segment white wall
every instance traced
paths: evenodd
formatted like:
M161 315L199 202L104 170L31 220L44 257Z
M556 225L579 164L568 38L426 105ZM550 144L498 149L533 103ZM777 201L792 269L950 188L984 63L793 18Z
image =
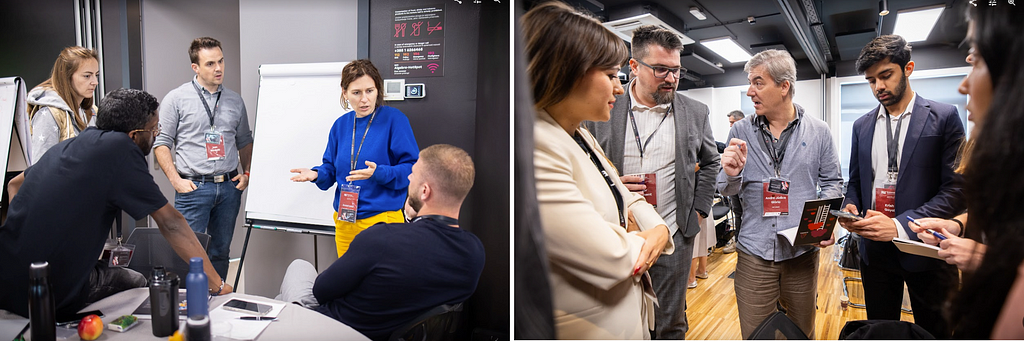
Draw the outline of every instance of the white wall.
M732 86L730 87L692 89L679 92L685 95L708 105L712 131L716 141L727 143L728 134L730 129L727 114L733 110L739 110L744 101L750 101L749 97L744 96L748 86ZM823 101L822 97L821 80L809 80L797 81L794 102L805 108L805 114L810 114L819 119L824 119L825 115L821 108ZM753 112L744 112L748 115L753 115Z
M250 123L253 127L258 109L256 105L259 79L258 66L263 64L348 61L356 59L358 0L239 0L239 17L241 56L241 94L248 106ZM314 261L313 236L271 231L253 230L245 261L245 292L251 294L273 297L277 294L286 268L291 261L298 258ZM334 240L329 237L318 237L319 270L325 269L337 258ZM245 227L236 229L236 240L243 241ZM256 131L254 148L260 148L259 131ZM294 167L311 167L315 164L294 165ZM309 146L321 150L325 146ZM310 184L295 184L299 186L313 186Z

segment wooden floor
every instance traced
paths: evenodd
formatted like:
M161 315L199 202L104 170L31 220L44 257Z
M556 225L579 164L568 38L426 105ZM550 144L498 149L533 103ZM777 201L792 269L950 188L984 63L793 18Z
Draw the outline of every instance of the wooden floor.
M742 339L734 289L733 279L728 277L735 269L737 257L736 253L724 254L717 248L708 259L709 279L698 279L698 287L687 292L687 315L689 323L689 330L686 335L687 340L735 340ZM821 250L819 264L817 310L815 325L817 339L837 339L842 328L848 321L866 319L865 309L850 306L845 310L841 308L839 297L843 292L843 277L859 277L859 272L840 269L833 257L838 248L831 246ZM860 282L850 282L849 289L851 303L863 303L863 292ZM913 315L904 312L901 320L913 322Z

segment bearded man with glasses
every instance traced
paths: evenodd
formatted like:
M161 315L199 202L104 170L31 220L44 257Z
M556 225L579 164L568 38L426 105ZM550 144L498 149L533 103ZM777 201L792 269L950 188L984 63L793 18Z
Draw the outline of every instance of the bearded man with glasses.
M626 87L626 94L617 96L608 122L585 122L621 175L622 182L632 191L642 194L655 207L668 226L676 248L672 255L662 255L649 271L659 303L655 311L655 328L652 337L656 339L684 339L688 326L685 311L686 279L689 275L695 240L703 221L711 211L716 176L720 169L720 158L709 123L708 106L676 92L682 69L680 64L681 40L670 31L653 26L643 26L633 31L630 70L635 77ZM693 171L699 162L700 170Z

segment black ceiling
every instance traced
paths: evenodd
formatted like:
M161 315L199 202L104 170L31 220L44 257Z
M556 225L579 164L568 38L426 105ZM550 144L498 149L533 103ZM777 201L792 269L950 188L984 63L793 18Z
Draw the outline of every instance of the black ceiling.
M798 79L820 78L822 74L830 77L855 75L854 62L862 47L877 35L892 33L898 11L944 4L946 8L926 41L911 43L914 49L913 57L919 69L965 66L966 48L960 46L967 28L963 14L966 0L888 0L889 15L882 17L878 16L880 0L661 0L645 1L623 0L562 0L573 6L589 10L603 21L614 20L644 12L654 14L683 34L697 41L726 36L731 36L752 53L772 48L788 50L798 62ZM681 82L680 89L709 86L725 86L747 84L742 70L743 62L731 63L695 42L684 47L682 65L690 69L691 80ZM708 68L695 65L698 61L689 54L693 54L713 63L721 63L725 74L717 74ZM699 20L688 12L694 5L706 14L706 20ZM822 61L817 68L809 57L813 54ZM820 26L824 39L818 39L815 26ZM526 10L539 1L527 1L523 5ZM798 37L798 32L806 38L803 45ZM756 23L748 24L748 17L754 17Z

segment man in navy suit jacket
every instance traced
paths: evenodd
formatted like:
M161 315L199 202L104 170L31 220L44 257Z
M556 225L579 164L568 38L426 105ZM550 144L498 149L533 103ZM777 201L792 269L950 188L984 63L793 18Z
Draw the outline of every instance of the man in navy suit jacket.
M861 235L864 239L860 246L862 275L868 319L899 320L905 282L909 291L915 322L938 338L948 338L950 334L945 325L941 310L947 294L959 284L956 267L939 260L900 252L891 241L895 238L919 240L909 227L908 218L934 217L951 218L966 209L962 192L962 177L953 171L958 149L964 137L964 129L956 108L952 105L931 101L916 95L907 82L916 65L910 59L910 47L902 37L894 35L877 37L863 49L857 62L858 72L864 74L881 105L854 122L849 177L845 210L854 213L867 210L865 219L858 221L840 220L846 228Z

